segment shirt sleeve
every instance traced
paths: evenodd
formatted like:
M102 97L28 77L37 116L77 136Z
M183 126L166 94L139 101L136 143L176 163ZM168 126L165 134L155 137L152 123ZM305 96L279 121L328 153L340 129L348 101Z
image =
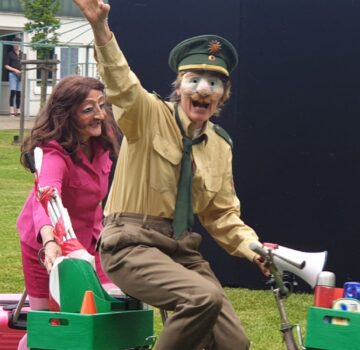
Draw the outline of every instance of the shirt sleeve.
M54 149L45 147L44 152L42 166L40 171L39 182L40 187L44 187L49 186L54 187L58 190L60 197L61 195L62 187L66 177L67 169L65 158L64 159L65 155L61 151ZM41 241L41 237L39 236L40 230L43 226L48 225L52 225L51 221L45 210L39 201L35 200L33 207L33 220L38 241Z
M245 257L251 261L256 255L249 247L250 242L258 242L258 237L254 230L243 222L240 216L240 201L236 195L233 182L232 167L232 154L230 148L226 160L226 170L223 175L221 187L209 204L206 209L199 213L198 216L201 223L217 242L221 246L230 254L236 256Z
M4 65L5 66L7 65L10 66L10 53L9 53L5 56Z
M113 34L112 40L104 46L95 46L95 56L99 73L103 80L106 86L106 92L109 102L113 105L114 111L114 115L122 131L126 136L129 142L135 141L142 136L143 132L147 130L150 122L146 117L150 114L148 112L155 99L142 86L138 78L130 68L126 59L119 47Z

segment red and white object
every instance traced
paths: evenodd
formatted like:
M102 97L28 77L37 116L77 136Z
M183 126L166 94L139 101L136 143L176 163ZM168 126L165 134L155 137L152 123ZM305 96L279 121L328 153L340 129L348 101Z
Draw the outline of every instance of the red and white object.
M60 311L59 292L59 285L53 281L57 281L57 271L56 267L61 260L66 257L81 259L88 261L95 269L95 257L88 252L78 240L72 226L69 214L67 210L63 205L60 195L55 187L47 186L42 187L39 181L39 177L41 170L43 156L43 152L41 148L37 147L34 150L35 174L35 188L36 196L49 217L54 228L54 238L61 249L63 255L64 256L56 259L54 264L55 270L50 272L50 297L49 295L50 310L55 311Z
M54 228L54 238L61 248L62 252L64 256L83 259L89 262L95 267L95 260L94 256L90 255L78 240L73 229L67 209L63 205L57 189L54 187L48 186L42 187L39 181L39 176L41 171L43 152L39 146L34 149L35 173L35 189L36 195L50 219Z

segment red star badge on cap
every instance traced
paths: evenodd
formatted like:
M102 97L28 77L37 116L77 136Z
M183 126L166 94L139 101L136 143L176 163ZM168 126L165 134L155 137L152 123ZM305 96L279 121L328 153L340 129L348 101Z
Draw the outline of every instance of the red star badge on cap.
M211 54L215 54L219 53L219 52L221 49L221 43L217 40L212 40L209 42L208 49Z

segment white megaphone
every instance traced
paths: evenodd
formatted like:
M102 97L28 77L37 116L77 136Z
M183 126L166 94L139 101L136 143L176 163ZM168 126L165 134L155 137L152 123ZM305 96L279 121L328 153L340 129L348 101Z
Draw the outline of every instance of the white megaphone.
M311 253L299 251L281 246L276 244L266 243L261 248L257 245L252 243L249 247L263 257L267 253L270 248L274 263L280 272L289 271L302 279L306 282L313 288L316 286L319 273L323 270L327 256L327 251Z

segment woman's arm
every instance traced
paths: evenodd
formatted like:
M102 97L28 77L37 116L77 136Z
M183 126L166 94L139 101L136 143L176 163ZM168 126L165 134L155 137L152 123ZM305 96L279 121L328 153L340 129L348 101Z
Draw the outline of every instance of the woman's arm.
M16 73L14 74L20 75L21 73L21 71L15 68L11 67L11 66L6 64L5 67L5 68L11 72Z
M61 249L60 247L56 242L54 238L54 230L53 226L49 225L45 225L40 229L40 233L42 240L45 257L44 255L44 264L48 272L49 274L56 258L62 255Z

